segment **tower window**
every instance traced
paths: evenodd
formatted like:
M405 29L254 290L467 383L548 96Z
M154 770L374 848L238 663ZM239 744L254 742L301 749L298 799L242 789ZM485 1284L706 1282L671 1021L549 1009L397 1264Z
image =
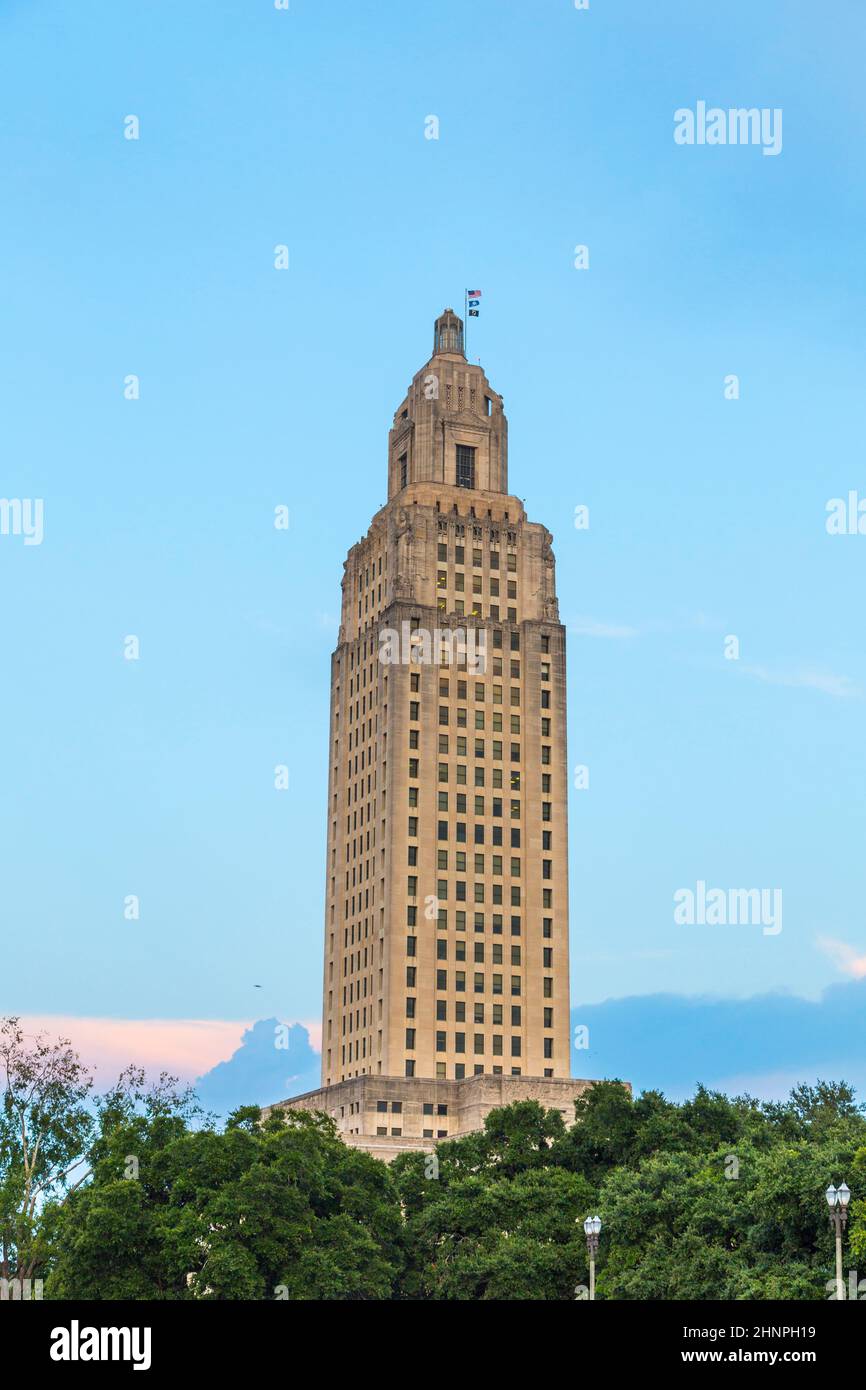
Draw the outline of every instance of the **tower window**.
M399 457L400 477L400 489L407 487L408 469L408 458L406 453Z
M475 485L475 448L458 444L456 448L456 486L473 489Z

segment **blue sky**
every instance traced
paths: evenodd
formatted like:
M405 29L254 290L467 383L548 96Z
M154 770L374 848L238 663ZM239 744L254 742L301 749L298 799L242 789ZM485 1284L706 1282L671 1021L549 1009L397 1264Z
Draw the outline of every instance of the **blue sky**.
M297 0L283 13L268 0L131 6L0 1L0 158L2 162L0 392L3 497L44 498L44 543L0 535L3 754L0 865L4 938L0 1009L42 1018L236 1022L319 1017L328 658L336 637L342 560L384 498L387 426L411 376L429 356L433 318L471 283L485 293L469 345L506 401L512 488L554 533L561 614L569 629L570 762L589 765L590 789L571 793L572 993L576 1007L628 996L804 997L866 975L863 782L866 763L863 597L866 538L826 535L826 501L866 487L861 434L864 198L861 63L866 17L857 3L601 3L579 13L568 0L442 0L437 6ZM783 109L783 150L675 145L673 112L698 103ZM783 890L784 930L675 925L672 893L695 883ZM289 532L273 530L275 505L291 509ZM126 635L140 637L140 660L122 659ZM289 791L273 789L276 763L290 768ZM127 374L140 376L140 400L123 399ZM140 896L140 921L123 919L128 894ZM724 377L740 377L740 400L724 399ZM590 507L589 531L573 528L576 505ZM589 246L590 269L573 268L575 245ZM740 661L724 660L726 635L739 637ZM127 115L140 117L140 140L123 139ZM291 267L274 270L274 245L285 243ZM427 116L439 117L439 140L424 139Z

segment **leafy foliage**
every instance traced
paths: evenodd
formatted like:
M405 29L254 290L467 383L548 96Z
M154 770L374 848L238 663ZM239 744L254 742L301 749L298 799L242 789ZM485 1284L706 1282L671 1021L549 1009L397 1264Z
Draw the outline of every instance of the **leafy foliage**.
M0 1019L0 1073L3 1089L0 1099L0 1278L24 1281L38 1272L44 1253L41 1212L47 1200L60 1201L86 1175L85 1154L94 1119L87 1103L93 1081L66 1038L51 1043L44 1034L28 1037L16 1017Z
M603 1219L597 1297L623 1300L826 1299L833 1275L833 1238L822 1193L829 1182L847 1174L855 1198L866 1191L866 1120L845 1082L797 1088L786 1104L762 1104L748 1096L731 1099L700 1087L691 1100L676 1106L654 1091L635 1099L617 1082L598 1083L576 1105L577 1124L566 1129L558 1115L529 1102L490 1115L484 1133L438 1146L438 1181L426 1180L424 1156L404 1155L393 1165L407 1214L408 1252L404 1286L408 1297L492 1299L570 1299L587 1277L582 1218L596 1212ZM852 1204L851 1255L866 1255L866 1199Z
M0 1025L0 1057L5 1083L0 1114L0 1226L4 1278L44 1274L47 1298L112 1300L569 1300L585 1297L589 1267L582 1220L592 1213L603 1219L597 1276L597 1297L620 1300L823 1299L833 1290L834 1250L823 1190L844 1177L852 1188L847 1267L866 1262L866 1118L845 1082L796 1087L785 1104L728 1097L701 1087L681 1105L652 1090L634 1098L619 1082L598 1082L576 1104L575 1124L529 1100L491 1112L482 1131L438 1144L435 1153L403 1152L390 1167L341 1141L330 1118L303 1112L274 1113L264 1120L254 1105L234 1112L222 1131L169 1076L147 1088L142 1072L130 1068L105 1096L92 1097L90 1078L67 1043L25 1038L15 1019Z
M191 1130L180 1110L154 1112L149 1106L144 1115L113 1109L101 1117L111 1123L103 1132L90 1184L73 1195L65 1205L53 1233L57 1255L46 1289L47 1297L97 1299L364 1299L389 1297L401 1264L402 1228L392 1177L384 1165L341 1142L330 1119L300 1112L272 1116L262 1125L257 1107L234 1113L222 1134L209 1127Z

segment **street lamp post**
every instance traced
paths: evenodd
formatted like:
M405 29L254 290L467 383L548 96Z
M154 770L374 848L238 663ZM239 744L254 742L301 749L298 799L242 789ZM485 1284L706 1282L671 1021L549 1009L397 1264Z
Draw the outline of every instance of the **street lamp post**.
M600 1232L602 1225L600 1216L588 1217L583 1223L586 1237L589 1260L589 1298L591 1302L595 1299L595 1257L598 1249Z
M845 1298L842 1267L842 1234L847 1224L847 1210L850 1199L850 1190L844 1182L837 1188L831 1184L827 1189L825 1195L829 1209L829 1219L835 1231L836 1272L837 1300L841 1301Z

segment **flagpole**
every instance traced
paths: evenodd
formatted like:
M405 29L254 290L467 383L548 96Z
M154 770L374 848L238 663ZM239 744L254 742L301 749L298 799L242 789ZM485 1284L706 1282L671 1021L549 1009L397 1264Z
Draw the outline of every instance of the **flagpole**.
M468 291L465 290L464 295L464 352L467 362L469 361L468 352Z

